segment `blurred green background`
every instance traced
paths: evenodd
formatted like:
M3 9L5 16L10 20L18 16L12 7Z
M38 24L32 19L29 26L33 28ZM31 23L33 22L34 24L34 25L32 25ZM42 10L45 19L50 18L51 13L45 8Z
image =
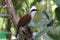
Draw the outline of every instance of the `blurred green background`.
M43 29L46 28L47 26L46 26L47 24L44 24L45 22L48 23L49 20L53 20L54 18L55 22L56 22L56 25L55 28L52 29L53 29L48 32L46 34L44 33L44 35L41 35L41 37L39 37L39 40L60 40L60 14L59 14L60 13L60 0L12 0L14 7L17 13L19 14L20 17L20 19L25 13L28 12L31 7L31 6L36 6L39 11L37 13L34 18L33 21L36 25L39 25L39 27L41 27L41 28L38 28L38 26L35 26L35 27L31 27L33 29L34 32L41 32ZM4 17L1 17L1 15L0 15L0 39L3 39L3 40L6 39L7 40L7 35L8 35L8 33L5 33L6 31L11 32L11 37L15 35L15 31L14 31L15 29L13 25L11 20L9 20L9 18L4 18ZM6 4L4 3L4 0L0 0L0 14L8 14L6 7L5 6ZM8 23L10 21L11 23L10 24ZM8 27L8 26L10 26ZM54 27L52 26L52 27ZM36 28L37 27L37 28Z

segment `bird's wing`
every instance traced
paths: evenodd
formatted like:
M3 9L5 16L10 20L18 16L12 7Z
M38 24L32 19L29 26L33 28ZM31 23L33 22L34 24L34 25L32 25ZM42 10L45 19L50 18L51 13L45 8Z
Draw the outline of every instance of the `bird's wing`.
M24 27L24 26L28 25L31 19L31 15L27 14L23 16L19 21L17 27L17 29L16 38L18 33L19 33L19 29L20 27Z

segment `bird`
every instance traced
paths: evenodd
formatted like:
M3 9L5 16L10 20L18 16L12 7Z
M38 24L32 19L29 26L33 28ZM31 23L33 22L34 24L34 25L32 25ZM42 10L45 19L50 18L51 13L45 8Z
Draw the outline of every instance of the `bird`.
M20 27L23 27L27 25L32 21L34 17L37 12L37 7L36 6L32 6L29 12L24 15L19 21L17 25L17 29L16 36L16 38L19 32Z

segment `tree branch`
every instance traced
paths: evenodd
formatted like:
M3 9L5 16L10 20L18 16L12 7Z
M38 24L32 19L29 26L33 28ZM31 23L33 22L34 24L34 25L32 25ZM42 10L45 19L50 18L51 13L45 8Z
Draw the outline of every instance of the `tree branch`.
M5 2L7 6L7 9L10 16L11 14L12 20L12 21L15 27L16 27L20 18L19 17L19 16L16 12L13 6L12 0L5 0Z

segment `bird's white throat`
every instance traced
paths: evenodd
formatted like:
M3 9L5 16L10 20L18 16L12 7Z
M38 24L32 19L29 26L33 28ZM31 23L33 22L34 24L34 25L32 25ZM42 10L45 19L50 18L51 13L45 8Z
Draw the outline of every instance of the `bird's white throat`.
M32 19L33 19L35 15L37 12L38 11L34 11L30 13Z

